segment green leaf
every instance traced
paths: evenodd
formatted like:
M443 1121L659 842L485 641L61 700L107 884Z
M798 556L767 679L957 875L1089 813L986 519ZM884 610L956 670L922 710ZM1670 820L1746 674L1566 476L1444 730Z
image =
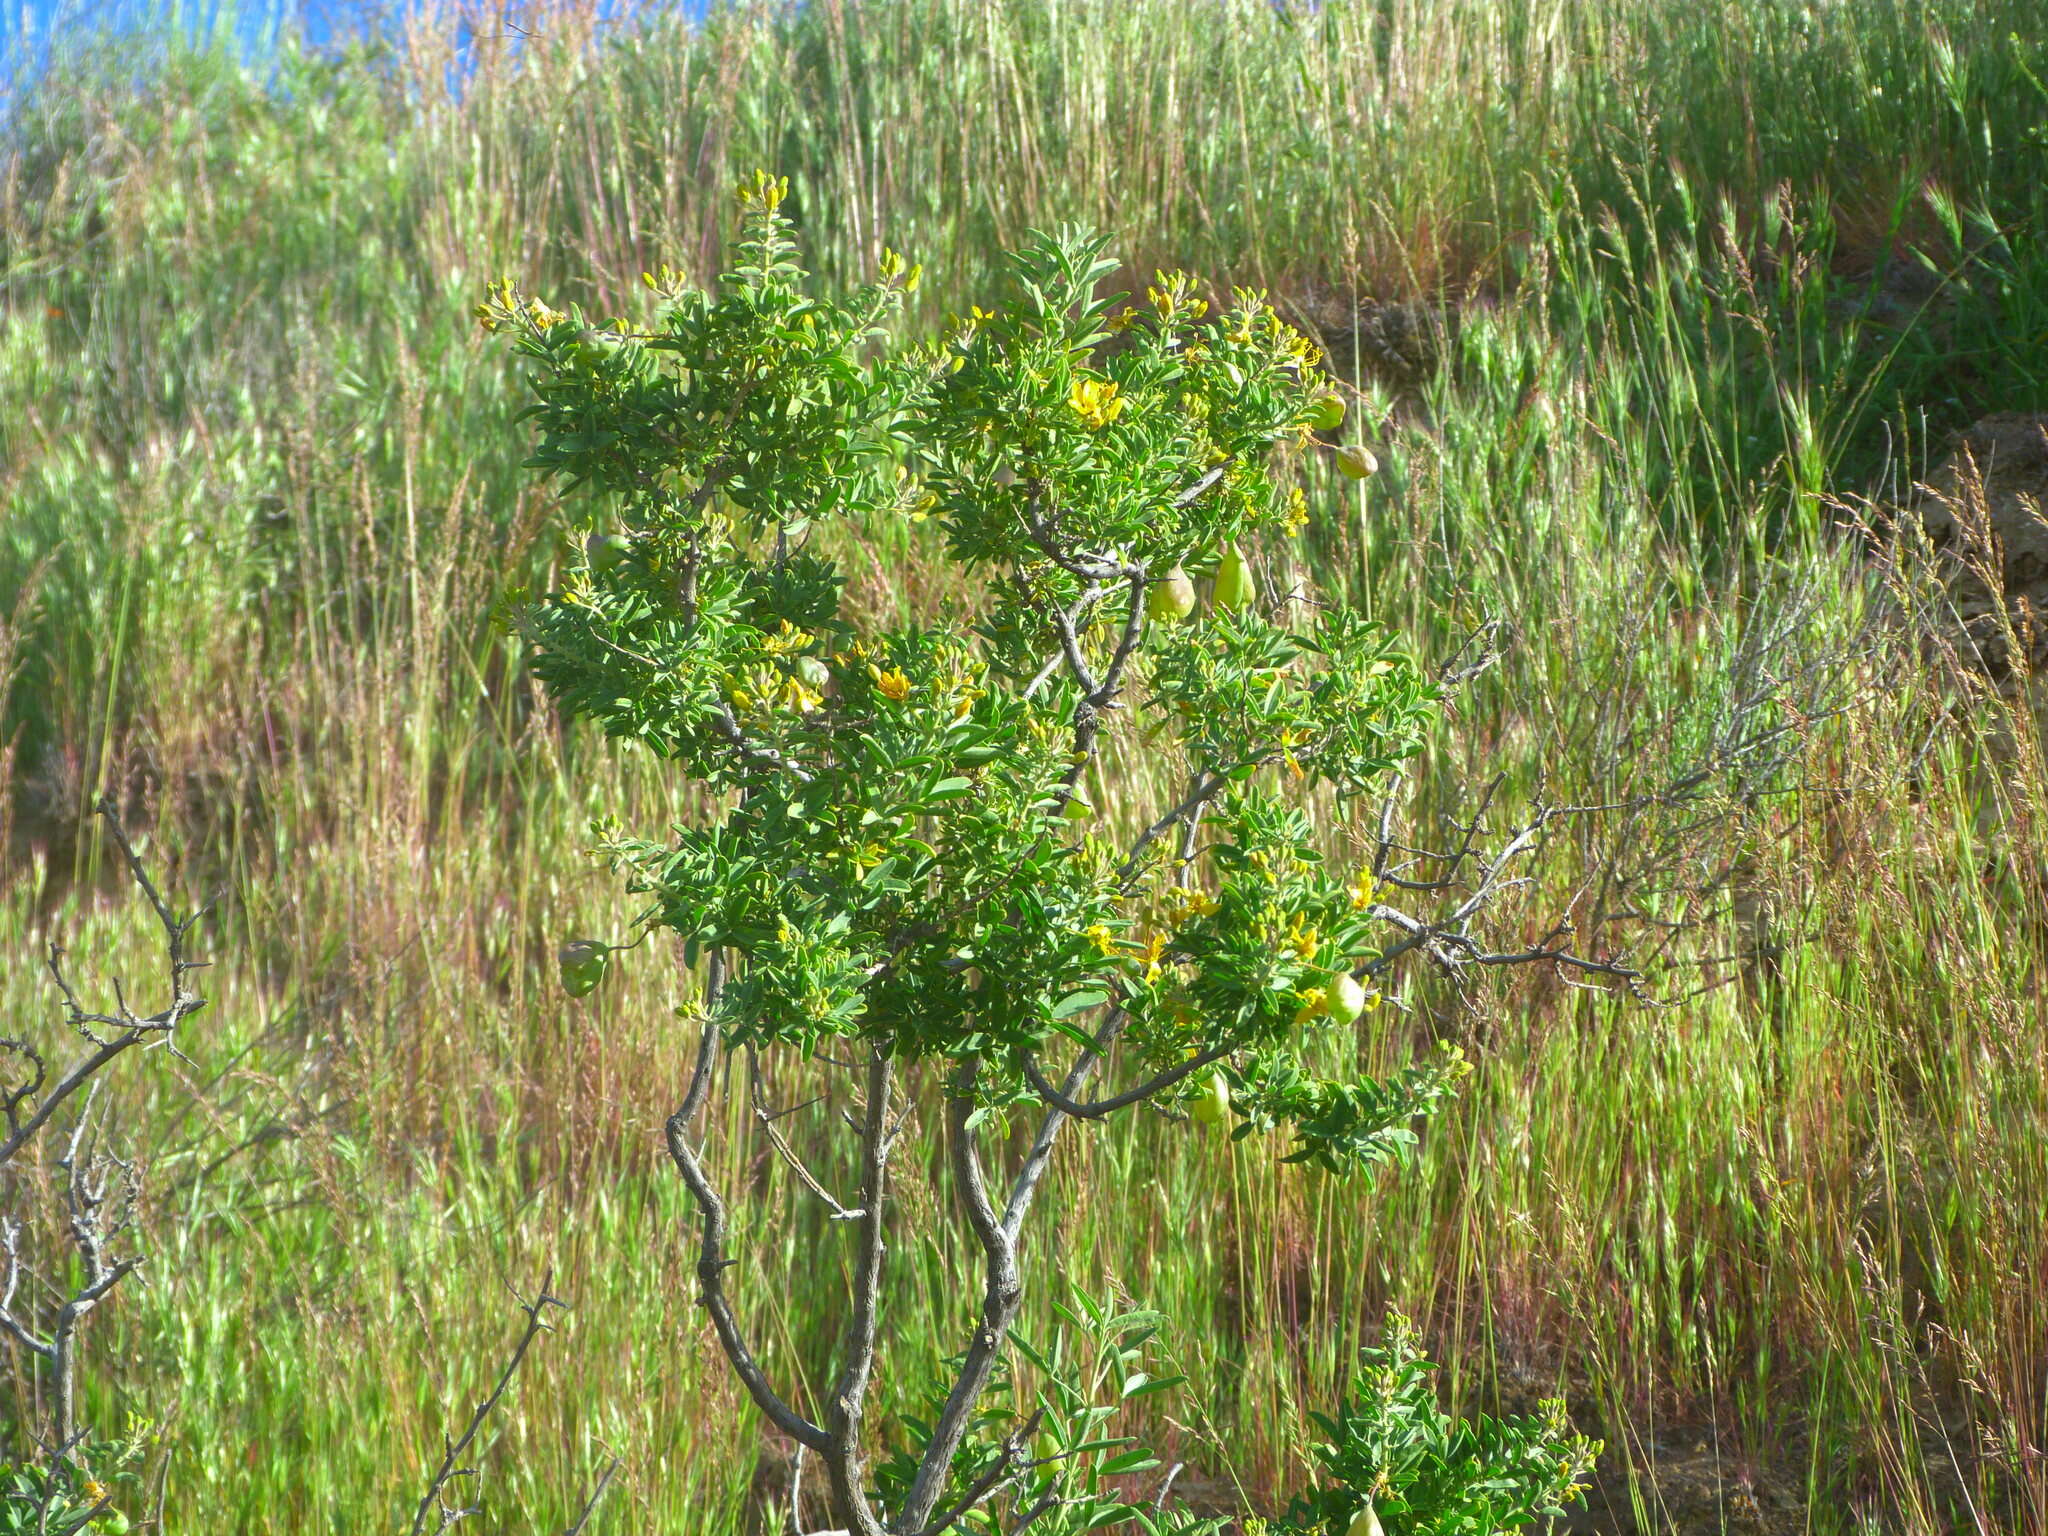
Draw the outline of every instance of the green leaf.
M1068 995L1055 1004L1049 1016L1052 1021L1056 1023L1097 1007L1108 1001L1108 992L1091 989L1076 992Z

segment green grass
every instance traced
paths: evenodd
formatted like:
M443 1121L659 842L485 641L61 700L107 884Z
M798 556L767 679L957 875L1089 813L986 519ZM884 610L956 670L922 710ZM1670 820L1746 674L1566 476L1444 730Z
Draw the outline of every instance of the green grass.
M1804 1506L1787 1529L2047 1532L2048 1160L2042 765L2008 749L2001 699L1900 635L1844 510L1923 476L1946 431L1991 410L2048 409L2048 54L2029 4L1400 0L1308 8L1160 0L872 0L722 10L693 32L659 20L601 35L563 3L451 93L452 13L329 61L287 51L273 85L204 50L78 50L16 108L0 171L0 842L8 1032L58 1024L35 954L55 934L102 977L154 975L147 925L77 811L94 786L120 791L182 890L221 892L193 1058L126 1061L115 1093L126 1140L149 1158L147 1269L92 1325L96 1416L159 1418L166 1527L352 1531L396 1521L517 1330L515 1302L549 1267L573 1311L531 1361L486 1460L495 1523L559 1530L610 1453L626 1463L597 1529L746 1531L780 1466L715 1358L676 1234L685 1204L657 1149L683 1053L672 973L650 953L585 1006L559 997L546 960L565 934L620 931L632 913L579 852L600 809L653 828L686 806L655 768L556 725L491 616L508 593L549 579L553 510L520 473L515 379L467 311L501 270L560 303L634 307L642 267L714 272L739 173L787 171L812 258L830 282L865 273L884 241L926 262L931 314L989 296L1002 244L1065 218L1114 228L1133 281L1168 263L1276 291L1357 371L1344 317L1364 298L1451 306L1463 317L1439 364L1384 403L1378 478L1311 486L1317 524L1268 571L1347 591L1438 659L1490 620L1512 639L1411 778L1410 824L1433 836L1497 772L1499 804L1624 805L1558 824L1499 922L1505 944L1572 912L1584 945L1650 957L1652 1005L1521 974L1464 1001L1418 973L1367 1051L1395 1059L1440 1036L1473 1043L1482 1069L1408 1174L1344 1186L1157 1121L1090 1136L1061 1169L1032 1258L1040 1325L1059 1282L1116 1283L1171 1314L1188 1388L1145 1427L1204 1478L1262 1508L1303 1474L1305 1423L1392 1302L1423 1320L1467 1409L1562 1383L1610 1446L1602 1488L1659 1530L1682 1518L1667 1463L1699 1443ZM818 1385L840 1250L733 1120L756 1327L777 1372ZM958 1254L941 1223L911 1221L895 1336L935 1361L964 1338ZM916 610L949 596L908 537L846 547L861 601ZM29 1411L29 1377L13 1359L0 1418ZM1728 754L1741 721L1792 750ZM931 1208L935 1182L910 1169L907 1212ZM1767 929L1774 963L1728 961ZM1130 801L1151 770L1122 743ZM47 1165L9 1188L25 1210Z

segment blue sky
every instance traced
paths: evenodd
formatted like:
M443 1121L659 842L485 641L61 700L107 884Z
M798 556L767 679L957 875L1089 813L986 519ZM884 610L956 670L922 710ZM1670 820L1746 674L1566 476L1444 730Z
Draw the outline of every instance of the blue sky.
M52 38L134 30L152 34L177 29L196 36L228 32L248 58L259 59L273 44L282 28L297 27L313 45L328 44L360 32L371 19L402 14L407 0L0 0L0 100L23 66L46 59ZM602 10L622 12L633 0L601 0ZM702 9L702 0L680 0L693 11Z
M0 46L17 56L25 44L41 57L53 36L109 28L117 30L178 28L197 34L226 24L246 47L259 51L281 22L290 19L302 25L310 38L322 42L359 25L363 15L379 9L377 0L0 0Z

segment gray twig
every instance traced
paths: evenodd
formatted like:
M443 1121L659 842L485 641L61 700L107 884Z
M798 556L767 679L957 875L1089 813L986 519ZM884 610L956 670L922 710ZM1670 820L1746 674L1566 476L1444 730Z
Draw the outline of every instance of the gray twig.
M205 1000L187 985L188 974L208 963L190 958L186 943L203 910L181 918L172 913L124 831L112 800L102 795L95 806L136 882L148 899L164 931L170 1002L158 1012L143 1017L130 1007L119 981L115 982L116 1009L107 1014L85 1008L64 967L65 948L52 940L45 964L64 1002L67 1024L93 1047L90 1053L62 1075L43 1093L48 1071L44 1058L24 1041L0 1038L0 1051L23 1057L31 1069L27 1079L0 1092L0 1113L7 1122L7 1135L0 1143L0 1167L10 1162L65 1102L123 1053L144 1043L163 1043L176 1052L176 1030L182 1021L205 1006Z
M476 1405L462 1434L453 1441L444 1440L444 1455L418 1505L411 1527L411 1536L422 1536L430 1511L438 1510L437 1536L461 1520L479 1512L482 1506L450 1504L442 1495L456 1480L478 1478L477 1468L461 1466L461 1459L475 1440L487 1418L503 1398L533 1341L542 1333L551 1331L546 1319L547 1308L566 1308L566 1304L549 1293L553 1270L545 1274L539 1292L531 1302L520 1306L528 1321L490 1393Z

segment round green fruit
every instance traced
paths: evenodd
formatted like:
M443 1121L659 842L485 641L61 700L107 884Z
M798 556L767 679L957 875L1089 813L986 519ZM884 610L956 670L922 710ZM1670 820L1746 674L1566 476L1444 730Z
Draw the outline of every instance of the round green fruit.
M609 947L599 941L584 939L563 943L558 952L559 977L564 990L572 997L581 998L593 991L603 980L609 964Z
M826 663L819 657L807 655L798 659L795 665L797 674L812 689L823 690L831 681L831 672Z
M1222 1072L1211 1073L1209 1080L1191 1106L1192 1117L1199 1123L1212 1127L1224 1125L1229 1117L1231 1098L1229 1083Z
M1375 473L1378 467L1378 460L1369 450L1359 445L1345 445L1337 450L1335 457L1337 468L1346 477L1355 480L1361 480Z
M1342 425L1346 414L1345 402L1341 397L1329 392L1316 398L1312 403L1309 424L1314 431L1324 433L1335 431Z
M592 533L586 541L585 548L588 561L593 571L602 574L615 569L625 558L632 548L630 540L616 533Z
M1329 1018L1340 1025L1347 1025L1355 1022L1365 1010L1368 1000L1368 993L1362 984L1347 970L1335 974L1328 985L1326 1011Z
M1213 601L1218 611L1231 612L1246 608L1256 599L1256 585L1247 562L1236 544L1232 543L1224 552L1215 576L1212 594Z
M1150 620L1163 623L1176 623L1190 616L1195 607L1196 595L1194 584L1182 567L1177 564L1165 575L1152 583L1147 593L1146 612Z
M1362 1510L1356 1515L1347 1529L1346 1536L1384 1536L1383 1529L1373 1505L1368 1501Z

